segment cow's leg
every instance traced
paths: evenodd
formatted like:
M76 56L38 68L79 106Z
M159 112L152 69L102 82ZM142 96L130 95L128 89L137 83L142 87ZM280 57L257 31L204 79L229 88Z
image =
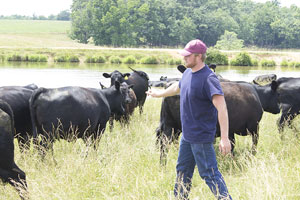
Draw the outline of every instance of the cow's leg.
M256 155L257 151L257 147L259 136L259 125L257 125L257 127L256 131L253 131L251 135L252 135L252 146L251 153L254 155Z
M139 110L140 116L143 112L143 105L141 104L139 104Z
M181 130L179 129L174 128L174 133L172 138L172 142L175 142L173 143L179 144L179 137L181 133Z
M95 131L91 134L91 138L94 149L97 150L100 140L106 128L106 123L100 123L98 126L97 131Z
M167 159L168 149L171 142L172 132L173 131L172 128L166 128L161 134L159 139L160 147L160 164L164 166L166 165Z
M235 136L234 133L229 133L229 138L231 145L231 154L234 155L235 140Z
M125 114L125 115L120 118L120 123L122 127L126 127L127 126L128 128L129 123L129 119L130 117L128 113Z
M114 123L114 119L115 118L111 117L109 119L109 127L111 133L113 131Z
M287 127L291 127L291 122L295 117L296 111L295 113L289 105L287 106L288 105L283 105L282 108L282 114L280 120L279 119L278 125L279 133L282 133L284 130L284 126L287 125L289 126ZM283 140L282 136L281 137Z
M138 102L139 109L139 113L142 114L143 112L143 107L146 99L146 95L144 98L139 101L141 102Z
M55 134L51 131L45 131L50 129L44 129L44 127L41 135L41 139L39 144L38 147L39 152L43 160L45 158L46 154L49 150L50 149L53 156L52 156L54 160L54 152L53 148L54 138L53 134ZM54 162L56 163L55 159ZM54 131L54 126L53 129Z
M27 199L28 197L27 188L26 177L25 173L21 170L20 170L18 166L14 163L12 169L8 170L0 168L0 178L4 181L2 182L8 183L14 187L18 192L22 200L23 199Z

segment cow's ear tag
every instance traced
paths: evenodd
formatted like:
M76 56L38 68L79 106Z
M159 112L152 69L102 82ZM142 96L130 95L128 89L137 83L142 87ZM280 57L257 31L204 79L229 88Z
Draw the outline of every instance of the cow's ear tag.
M124 79L127 80L128 80L128 76L125 76Z

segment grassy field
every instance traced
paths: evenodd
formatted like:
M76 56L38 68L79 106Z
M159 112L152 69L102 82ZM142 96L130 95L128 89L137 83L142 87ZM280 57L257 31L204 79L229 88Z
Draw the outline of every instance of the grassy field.
M2 57L12 54L18 54L22 55L31 54L38 54L45 55L49 58L47 62L52 62L55 56L66 55L66 54L78 56L82 63L86 57L92 55L103 55L107 58L112 55L119 56L122 58L128 55L134 55L135 57L156 56L160 61L172 58L182 58L178 55L177 50L183 48L181 47L170 49L129 48L120 48L102 47L91 44L82 44L70 39L68 35L71 27L71 22L67 21L29 20L0 20L0 62ZM300 62L300 50L281 50L255 49L251 49L245 49L253 58L258 60L265 59L274 60L279 65L283 60ZM229 59L233 58L241 51L222 51L227 55Z
M90 45L86 45L78 43L72 40L68 36L68 32L70 31L71 23L70 21L66 21L30 20L0 20L0 47L3 48L56 48L65 47L74 48L93 47Z
M16 143L16 154L15 159L20 168L26 172L30 196L31 200L51 200L55 199L64 200L92 199L107 200L173 200L173 188L175 177L175 169L178 150L177 145L171 145L166 166L162 168L159 163L159 151L155 145L155 130L158 125L161 99L147 99L145 106L145 112L140 117L136 110L129 127L121 127L118 122L112 132L106 131L101 139L97 150L86 146L81 139L71 143L62 140L54 143L54 156L48 154L43 162L36 151L32 150L25 154L21 154ZM217 157L220 170L223 174L233 199L246 200L293 200L300 199L300 153L298 131L286 129L282 140L275 125L279 115L264 113L260 128L260 135L257 156L251 156L250 151L252 142L250 136L244 137L237 136L236 153L234 158L221 156L218 152ZM191 199L198 199L214 200L213 196L206 185L195 170L192 189L190 195ZM16 191L10 185L0 186L0 200L14 200L18 198Z

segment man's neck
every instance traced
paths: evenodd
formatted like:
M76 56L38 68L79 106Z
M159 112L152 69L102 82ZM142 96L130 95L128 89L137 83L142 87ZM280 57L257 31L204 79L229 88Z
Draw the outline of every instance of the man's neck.
M201 62L202 63L199 63L193 67L191 68L192 72L195 72L201 70L203 67L204 69L205 63Z

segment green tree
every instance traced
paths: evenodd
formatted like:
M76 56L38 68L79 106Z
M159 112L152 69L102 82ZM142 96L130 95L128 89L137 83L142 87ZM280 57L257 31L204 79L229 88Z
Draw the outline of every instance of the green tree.
M220 40L218 40L216 46L215 44L215 48L219 49L232 50L237 49L241 49L243 46L243 40L241 40L237 38L237 34L233 32L230 32L226 30L224 34L220 38Z
M58 20L65 21L69 21L70 19L70 14L69 10L65 10L61 11L57 16L56 19Z
M278 12L279 7L277 3L268 2L264 4L258 4L256 9L253 21L254 25L254 36L253 40L255 41L255 45L261 46L263 47L267 47L275 45L276 41L276 31L274 31L272 27L272 23L277 19L278 19L278 15L279 11Z

